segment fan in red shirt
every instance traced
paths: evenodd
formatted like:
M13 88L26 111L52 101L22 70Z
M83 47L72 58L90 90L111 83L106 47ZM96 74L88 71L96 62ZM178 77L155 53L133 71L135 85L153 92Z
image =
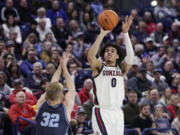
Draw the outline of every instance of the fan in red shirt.
M89 93L93 86L92 80L90 79L86 79L84 82L83 87L79 93L79 97L82 104L83 105L88 99L89 101L90 95L89 97Z
M25 95L24 91L20 91L16 93L16 103L11 106L9 110L8 115L14 125L16 122L16 120L18 117L19 116L23 117L30 120L33 120L36 114L35 110L33 109L31 105L26 102L26 93ZM23 131L21 130L30 124L22 120L19 120L19 131Z
M32 93L28 92L23 89L23 85L21 79L15 79L14 82L14 90L13 90L11 95L10 93L9 100L11 104L15 104L16 102L16 94L20 91L24 91L24 92L26 96L26 102L31 105L35 105L37 103L37 99Z

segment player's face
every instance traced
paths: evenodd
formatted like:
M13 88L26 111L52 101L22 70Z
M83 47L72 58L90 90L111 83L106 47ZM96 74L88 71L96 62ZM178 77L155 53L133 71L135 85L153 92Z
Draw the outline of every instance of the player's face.
M117 62L115 61L119 58L119 54L118 56L116 48L110 46L108 47L107 47L104 54L104 58L105 62L109 64L113 64Z

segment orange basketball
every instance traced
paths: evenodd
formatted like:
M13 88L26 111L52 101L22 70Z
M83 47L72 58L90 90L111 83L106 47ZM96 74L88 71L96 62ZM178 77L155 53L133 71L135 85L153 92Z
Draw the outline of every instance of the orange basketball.
M113 30L116 26L118 23L118 15L112 10L104 10L103 12L99 14L98 19L98 24L105 30Z

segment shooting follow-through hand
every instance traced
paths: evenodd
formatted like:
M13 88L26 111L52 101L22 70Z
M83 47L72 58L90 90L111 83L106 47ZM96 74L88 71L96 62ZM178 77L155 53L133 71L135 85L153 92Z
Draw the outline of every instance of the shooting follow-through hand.
M123 33L127 33L128 32L131 25L133 21L133 17L131 15L130 17L126 16L125 21L122 22L122 31Z

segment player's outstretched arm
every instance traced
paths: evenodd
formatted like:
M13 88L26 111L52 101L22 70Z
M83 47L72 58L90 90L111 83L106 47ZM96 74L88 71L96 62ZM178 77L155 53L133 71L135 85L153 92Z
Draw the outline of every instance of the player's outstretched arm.
M67 63L69 59L69 54L65 53L63 55L62 61L61 59L62 65L63 74L65 78L68 91L68 93L66 94L64 103L66 107L67 112L67 116L70 121L71 116L70 118L70 115L73 109L75 100L75 96L76 92L75 89L75 85L68 71L67 67Z
M54 82L59 82L60 77L62 72L61 60L59 60L59 64L60 63L56 71L52 77L51 82L51 83Z
M101 63L96 57L97 54L101 43L103 39L110 31L108 30L103 30L101 27L101 31L93 45L90 49L89 53L88 54L88 61L92 69L93 70L101 67L103 65Z
M134 59L134 53L131 41L129 37L129 36L128 32L133 21L133 17L131 15L130 17L126 16L125 20L126 21L122 23L122 31L124 35L126 50L126 54L127 54L125 58L125 64L124 62L125 66L125 70L126 69L124 74L125 76L133 63Z
M59 82L60 77L62 72L62 68L60 63L56 71L52 77L51 82L51 83L54 82ZM42 95L41 96L37 103L37 108L39 108L41 104L43 104L46 100L46 94L45 93ZM60 62L61 64L61 61Z

